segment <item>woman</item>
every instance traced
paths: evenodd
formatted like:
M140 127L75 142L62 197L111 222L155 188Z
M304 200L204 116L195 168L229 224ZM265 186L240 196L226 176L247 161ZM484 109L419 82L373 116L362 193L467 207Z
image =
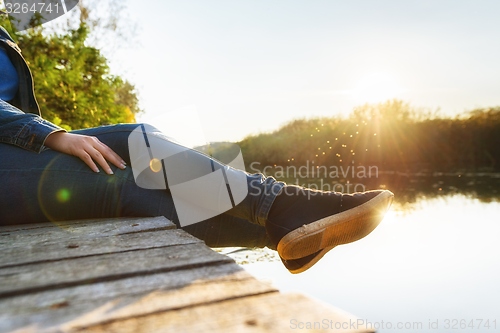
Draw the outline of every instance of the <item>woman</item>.
M131 134L143 125L135 124L122 124L68 132L42 118L33 90L32 75L18 48L3 27L0 31L0 155L0 224L30 223L63 220L128 216L164 216L181 226L172 193L173 187L161 190L148 189L137 185L133 170L137 160L131 161L128 142ZM231 168L201 153L186 148L187 156L184 162L193 167L209 163L213 169L222 170L224 174L244 179L245 196L226 212L182 228L193 235L204 240L210 246L267 246L277 250L285 266L293 273L302 272L314 265L321 257L335 246L355 241L367 235L378 225L392 201L393 195L390 191L372 191L350 195L312 190L284 184L261 174L251 174ZM184 200L194 212L203 206L205 199L189 200L189 194ZM161 139L162 134L153 130L147 133ZM166 146L175 144L164 139L162 145Z

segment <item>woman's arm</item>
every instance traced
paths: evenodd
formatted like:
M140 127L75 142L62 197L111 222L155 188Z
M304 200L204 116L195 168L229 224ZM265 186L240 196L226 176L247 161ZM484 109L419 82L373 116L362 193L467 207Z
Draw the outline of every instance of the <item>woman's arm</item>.
M0 99L0 142L11 144L35 152L39 153L45 146L60 152L76 156L83 160L93 171L99 172L96 163L101 166L106 173L111 174L113 173L107 162L108 161L120 168L125 169L125 162L111 149L94 137L68 133L63 129L47 121L36 115L25 113L6 102Z
M38 153L43 149L46 138L53 132L64 132L65 130L49 122L34 114L25 113L12 105L0 99L0 142L15 145L24 149Z

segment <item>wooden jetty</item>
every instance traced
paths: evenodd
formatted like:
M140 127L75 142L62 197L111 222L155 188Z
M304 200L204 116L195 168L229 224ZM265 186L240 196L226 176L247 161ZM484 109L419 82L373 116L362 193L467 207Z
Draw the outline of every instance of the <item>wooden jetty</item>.
M270 285L255 279L230 258L212 250L201 241L181 230L163 217L153 218L130 218L74 221L69 222L6 226L0 227L0 332L239 332L372 332L364 327L353 327L356 318L330 306L302 295L281 293Z

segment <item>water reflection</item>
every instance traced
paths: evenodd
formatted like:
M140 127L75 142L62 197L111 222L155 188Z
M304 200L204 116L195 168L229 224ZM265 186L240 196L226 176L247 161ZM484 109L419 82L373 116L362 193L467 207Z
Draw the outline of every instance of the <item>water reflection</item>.
M246 269L259 278L272 281L281 291L299 291L351 312L360 318L375 323L418 323L410 329L379 329L379 332L403 331L412 332L491 332L500 330L500 285L500 268L498 264L500 225L500 204L498 200L499 178L494 175L436 175L432 177L410 178L403 175L387 174L380 184L387 183L387 187L395 192L399 202L388 214L382 223L370 236L355 243L338 247L328 254L310 270L298 275L290 275L279 262L257 262L245 265ZM448 320L465 320L477 327L453 330ZM290 314L291 318L307 321L322 320L317 318L298 318L301 314ZM478 327L478 319L482 319L483 327ZM490 329L483 325L489 319Z
M421 198L433 198L461 194L472 198L476 198L483 202L500 201L500 173L438 173L440 172L429 173L423 172L415 174L410 174L394 172L380 172L378 180L368 184L368 186L376 186L378 182L381 186L385 186L396 194L396 202L404 204L413 203L417 202Z
M472 198L476 198L483 202L500 201L500 173L452 173L430 172L408 173L392 171L379 171L376 177L366 178L342 178L338 179L318 178L277 178L288 183L310 187L314 187L325 190L337 190L344 189L345 192L353 192L354 189L358 190L383 189L388 189L395 193L395 204L398 209L411 208L411 204L418 202L422 198L426 199L461 194Z

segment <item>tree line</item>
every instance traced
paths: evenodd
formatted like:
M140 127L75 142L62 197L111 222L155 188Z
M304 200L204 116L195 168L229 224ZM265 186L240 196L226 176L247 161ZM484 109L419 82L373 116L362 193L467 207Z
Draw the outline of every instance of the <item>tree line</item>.
M348 118L330 117L293 120L274 132L250 136L239 142L247 168L254 162L259 162L261 166L299 166L304 165L329 166L377 166L379 170L408 172L435 171L451 172L464 171L500 171L500 107L476 109L453 118L424 113L400 100L393 100L383 103L358 107Z

